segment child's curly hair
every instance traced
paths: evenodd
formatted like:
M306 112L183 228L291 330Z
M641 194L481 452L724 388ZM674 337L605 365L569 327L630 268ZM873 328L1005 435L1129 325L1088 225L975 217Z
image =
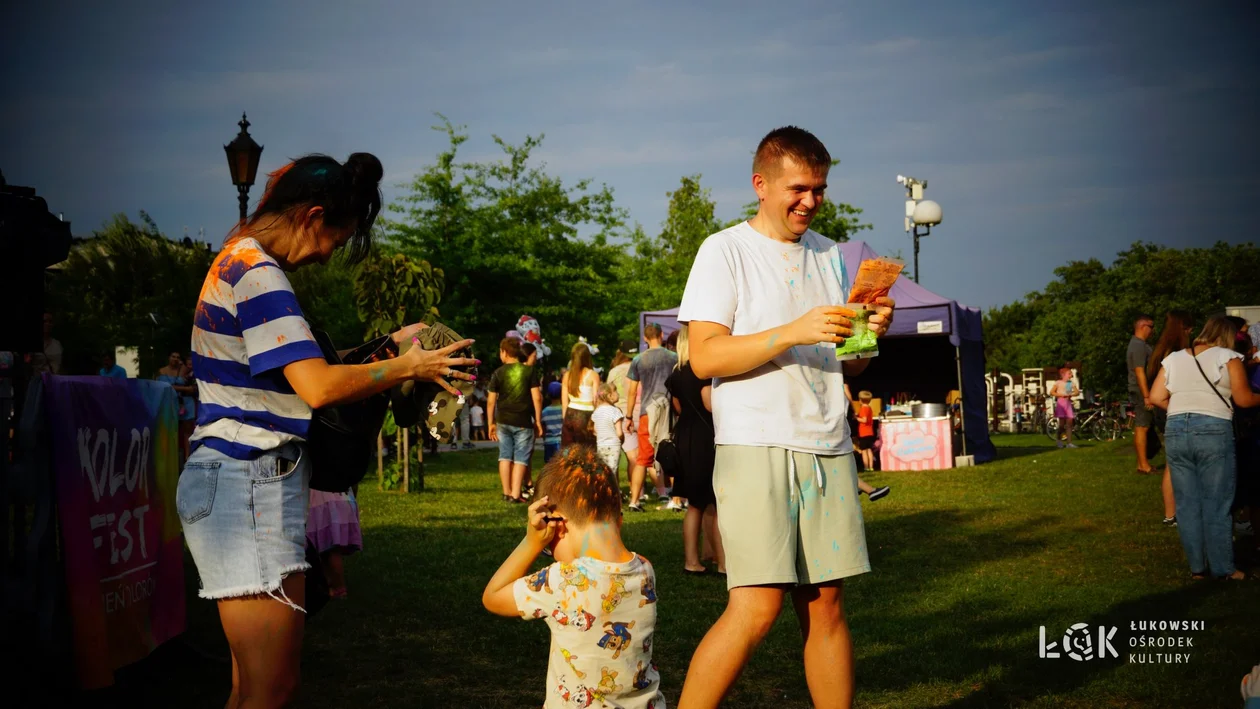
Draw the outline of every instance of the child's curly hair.
M600 457L595 447L588 445L572 445L561 450L547 463L537 484L536 498L548 497L550 502L561 515L577 524L587 524L593 522L611 522L621 517L621 493L616 473L609 468Z

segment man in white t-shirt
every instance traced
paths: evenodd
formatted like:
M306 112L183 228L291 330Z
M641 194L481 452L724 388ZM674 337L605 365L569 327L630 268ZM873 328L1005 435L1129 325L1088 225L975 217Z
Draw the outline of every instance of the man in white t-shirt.
M688 709L716 708L780 613L784 596L790 594L803 630L805 675L816 707L850 707L853 695L853 649L842 604L843 578L869 571L852 445L846 422L845 376L859 375L870 360L837 361L834 347L851 334L847 269L837 244L807 228L822 202L831 159L824 145L808 131L790 126L772 131L761 142L754 157L752 183L761 203L753 219L708 237L700 248L690 273L678 319L689 324L690 362L697 376L714 379L712 398L717 449L713 480L721 535L727 551L729 606L696 650L679 704ZM874 304L869 328L881 336L891 324L893 300L884 298Z

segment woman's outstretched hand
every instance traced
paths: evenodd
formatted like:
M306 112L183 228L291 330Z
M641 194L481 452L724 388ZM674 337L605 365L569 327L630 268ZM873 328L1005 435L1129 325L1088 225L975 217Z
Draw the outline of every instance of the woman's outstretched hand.
M474 341L469 338L437 350L423 350L417 338L413 337L413 346L400 358L406 365L411 379L436 382L452 395L459 396L460 392L448 382L447 378L472 381L476 379L474 375L455 370L454 367L469 367L481 364L479 359L460 357L452 357L451 355L472 345Z

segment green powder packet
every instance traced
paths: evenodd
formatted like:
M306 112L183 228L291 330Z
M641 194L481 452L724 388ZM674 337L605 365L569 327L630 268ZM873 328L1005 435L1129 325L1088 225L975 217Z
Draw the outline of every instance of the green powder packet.
M876 334L868 328L868 318L875 312L862 304L849 303L844 306L854 311L856 315L851 318L853 334L842 343L836 347L836 359L841 360L851 360L868 358L878 356L879 350Z

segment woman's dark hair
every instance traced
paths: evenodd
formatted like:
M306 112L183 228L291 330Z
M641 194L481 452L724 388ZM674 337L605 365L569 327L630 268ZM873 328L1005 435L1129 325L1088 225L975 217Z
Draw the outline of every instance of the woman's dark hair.
M1146 379L1148 384L1152 384L1161 368L1163 359L1169 355L1182 349L1189 342L1192 324L1192 315L1185 310L1172 310L1167 313L1165 325L1148 361L1146 368Z
M378 185L384 174L380 160L370 153L352 153L343 165L327 155L311 154L296 159L270 174L265 190L256 209L246 222L246 226L253 227L268 219L265 227L282 217L290 217L315 205L324 208L324 223L337 229L353 225L355 229L346 246L346 260L351 263L361 261L370 251L373 225L382 207L382 196Z

